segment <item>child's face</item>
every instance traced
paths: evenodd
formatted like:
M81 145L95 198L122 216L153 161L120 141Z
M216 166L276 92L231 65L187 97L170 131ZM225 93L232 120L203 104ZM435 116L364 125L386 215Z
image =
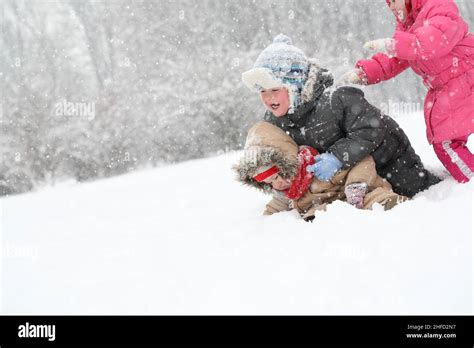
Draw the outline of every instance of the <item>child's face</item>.
M260 91L260 97L262 101L268 110L273 113L277 117L281 117L287 114L289 107L289 99L288 90L283 87L280 88L268 89Z
M407 17L407 9L405 4L405 0L390 0L390 8L394 14L399 20L403 22Z
M291 180L282 178L278 173L276 173L264 180L265 183L270 184L273 188L274 189L278 191L282 191L288 189L291 185Z

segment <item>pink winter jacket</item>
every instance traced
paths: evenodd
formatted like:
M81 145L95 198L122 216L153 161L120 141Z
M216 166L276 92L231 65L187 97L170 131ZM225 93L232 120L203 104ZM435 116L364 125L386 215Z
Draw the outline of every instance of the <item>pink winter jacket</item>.
M412 11L404 24L398 20L394 36L396 53L394 59L382 53L374 55L370 60L361 60L356 63L356 67L362 68L366 75L368 84L373 84L393 78L409 67L417 74L423 78L424 83L429 90L424 105L424 110L428 142L433 143L438 143L472 134L474 127L474 35L468 31L468 25L461 17L454 0L412 0Z

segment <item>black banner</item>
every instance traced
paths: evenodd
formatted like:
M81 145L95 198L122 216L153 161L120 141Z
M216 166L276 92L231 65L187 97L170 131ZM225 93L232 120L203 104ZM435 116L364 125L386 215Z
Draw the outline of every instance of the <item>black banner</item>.
M474 321L472 316L309 316L1 316L0 321L0 348L30 345L34 346L83 345L128 345L132 346L149 344L176 345L220 345L224 344L291 345L313 345L320 344L359 345L376 344L429 346L438 345L468 347L474 347Z

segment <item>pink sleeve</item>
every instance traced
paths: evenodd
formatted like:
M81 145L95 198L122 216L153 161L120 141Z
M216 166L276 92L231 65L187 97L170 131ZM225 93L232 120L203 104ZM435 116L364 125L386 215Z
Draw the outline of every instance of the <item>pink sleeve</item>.
M447 55L454 47L465 35L467 30L464 26L460 26L458 22L459 16L458 8L455 4L450 2L433 8L429 13L429 17L424 22L424 26L418 27L413 34L398 30L394 33L396 56L401 59L408 60L429 59L438 58Z
M405 70L409 67L409 63L407 61L396 58L391 58L385 54L379 52L370 59L366 60L359 60L356 64L356 68L361 68L365 73L368 84L375 84L392 78L396 76Z

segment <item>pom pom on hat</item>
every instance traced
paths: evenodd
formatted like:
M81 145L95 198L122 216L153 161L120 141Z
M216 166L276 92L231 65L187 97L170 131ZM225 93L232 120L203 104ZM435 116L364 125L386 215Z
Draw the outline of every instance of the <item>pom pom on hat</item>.
M285 35L280 33L280 34L276 36L273 40L273 43L284 43L288 45L292 45L292 41L289 37Z

